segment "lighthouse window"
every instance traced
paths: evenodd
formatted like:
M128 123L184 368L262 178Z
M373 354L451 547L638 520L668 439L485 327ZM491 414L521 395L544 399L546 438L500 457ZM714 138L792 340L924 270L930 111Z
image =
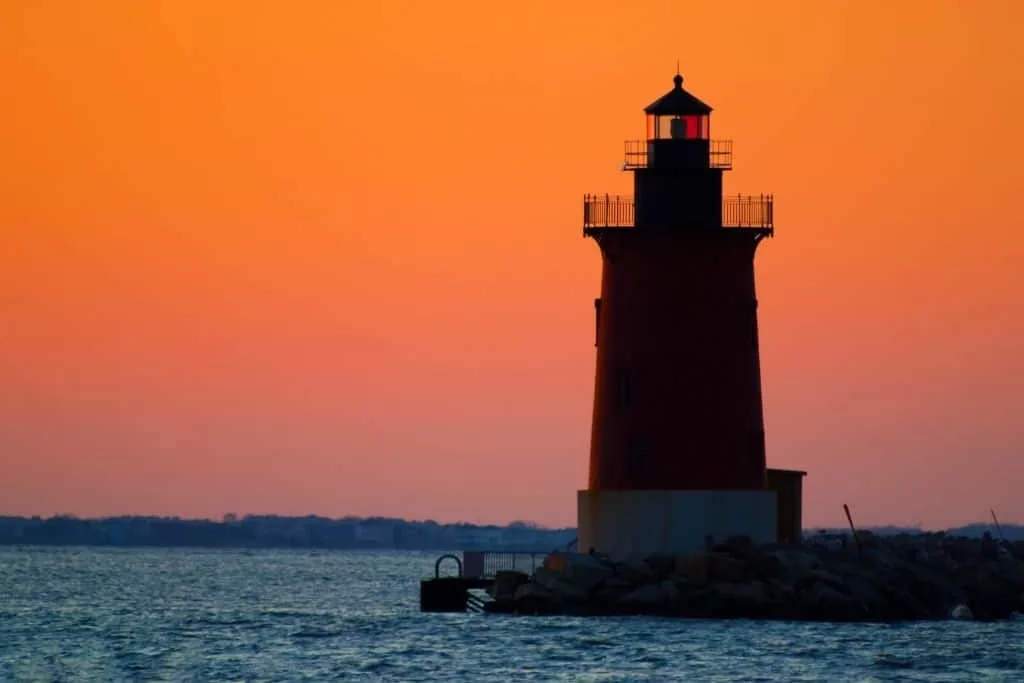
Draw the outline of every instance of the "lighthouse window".
M671 114L671 115L648 116L648 139L683 139L692 140L699 139L704 140L709 139L709 115L685 115Z

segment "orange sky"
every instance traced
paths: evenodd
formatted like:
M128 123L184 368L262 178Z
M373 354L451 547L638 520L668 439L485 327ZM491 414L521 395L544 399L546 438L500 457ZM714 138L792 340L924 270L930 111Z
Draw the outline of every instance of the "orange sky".
M920 523L932 527L984 519L994 506L1004 521L1024 522L1024 352L1021 263L1024 258L1024 40L1024 4L1009 1L661 2L433 2L124 0L102 3L5 0L0 15L0 514L143 513L207 516L249 512L384 515L492 522L523 518L559 525L575 523L575 490L585 485L593 379L593 299L599 289L600 252L581 236L581 194L630 191L630 175L620 172L623 140L643 136L642 107L669 89L677 56L691 91L714 106L712 134L735 140L735 171L727 176L727 192L775 193L777 234L758 251L758 279L769 464L807 469L805 522L837 525L848 502L859 523Z

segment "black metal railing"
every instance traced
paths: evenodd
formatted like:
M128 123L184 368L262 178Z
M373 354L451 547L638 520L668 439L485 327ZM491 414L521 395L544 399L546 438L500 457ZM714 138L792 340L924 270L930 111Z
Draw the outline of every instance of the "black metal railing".
M733 144L732 140L710 140L709 162L711 168L726 170L731 170L733 162Z
M722 227L743 228L773 229L773 195L762 195L755 196L736 195L723 198L722 217Z
M734 195L723 197L722 212L722 228L752 228L772 231L774 226L774 202L773 195ZM618 195L589 195L584 195L584 228L613 228L633 227L635 223L635 206L633 197Z
M538 550L536 551L463 551L463 562L465 569L463 575L473 578L494 578L499 571L507 571L514 570L532 574L543 562L549 552Z
M647 165L647 141L643 140L625 140L624 170L628 170L640 168L645 168Z
M584 195L584 227L632 227L634 223L634 201L632 196L608 195L588 195Z
M732 169L733 144L732 140L710 140L709 145L709 168L728 170ZM624 169L629 170L640 168L646 168L648 164L648 140L629 140L625 142Z

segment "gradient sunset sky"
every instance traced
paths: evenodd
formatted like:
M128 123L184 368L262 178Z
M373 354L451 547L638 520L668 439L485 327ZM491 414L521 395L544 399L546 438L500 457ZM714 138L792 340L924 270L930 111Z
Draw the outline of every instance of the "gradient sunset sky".
M714 106L712 134L735 140L735 170L726 176L727 192L775 193L777 233L759 249L757 268L769 465L805 469L805 523L840 525L847 502L859 523L943 526L988 518L1024 522L1024 44L1024 3L989 0L782 2L487 2L115 0L104 2L4 0L0 13L0 514L150 514L219 517L226 512L398 516L445 521L575 523L575 491L585 485L593 387L593 299L599 292L600 252L581 232L583 192L629 193L631 177L621 171L623 140L643 137L643 107L669 89L678 57L689 90Z

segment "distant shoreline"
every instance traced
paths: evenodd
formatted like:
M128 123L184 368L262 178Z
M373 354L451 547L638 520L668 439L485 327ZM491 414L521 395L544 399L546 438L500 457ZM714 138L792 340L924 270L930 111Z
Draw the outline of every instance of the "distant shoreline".
M331 519L317 516L291 517L268 515L228 516L221 520L211 520L134 516L87 519L70 516L38 517L0 517L0 546L174 547L247 549L410 550L442 551L483 549L533 551L565 548L576 536L575 528L550 529L528 522L515 522L505 525L442 524L432 521L412 521L380 517Z
M228 515L222 520L205 520L164 517L129 516L89 519L70 516L38 517L0 516L0 546L75 546L96 547L278 549L371 550L419 550L432 551L469 550L546 551L563 549L576 539L575 528L550 529L530 522L513 522L507 525L445 524L434 522L375 517L348 517L337 519L313 516L293 517L258 515L239 517ZM998 531L991 524L975 523L945 530L949 535L979 537L986 533L1011 541L1024 541L1024 525L1002 525ZM926 530L914 527L863 527L876 534L919 534ZM825 533L849 533L849 529L812 529L805 530L805 534Z

